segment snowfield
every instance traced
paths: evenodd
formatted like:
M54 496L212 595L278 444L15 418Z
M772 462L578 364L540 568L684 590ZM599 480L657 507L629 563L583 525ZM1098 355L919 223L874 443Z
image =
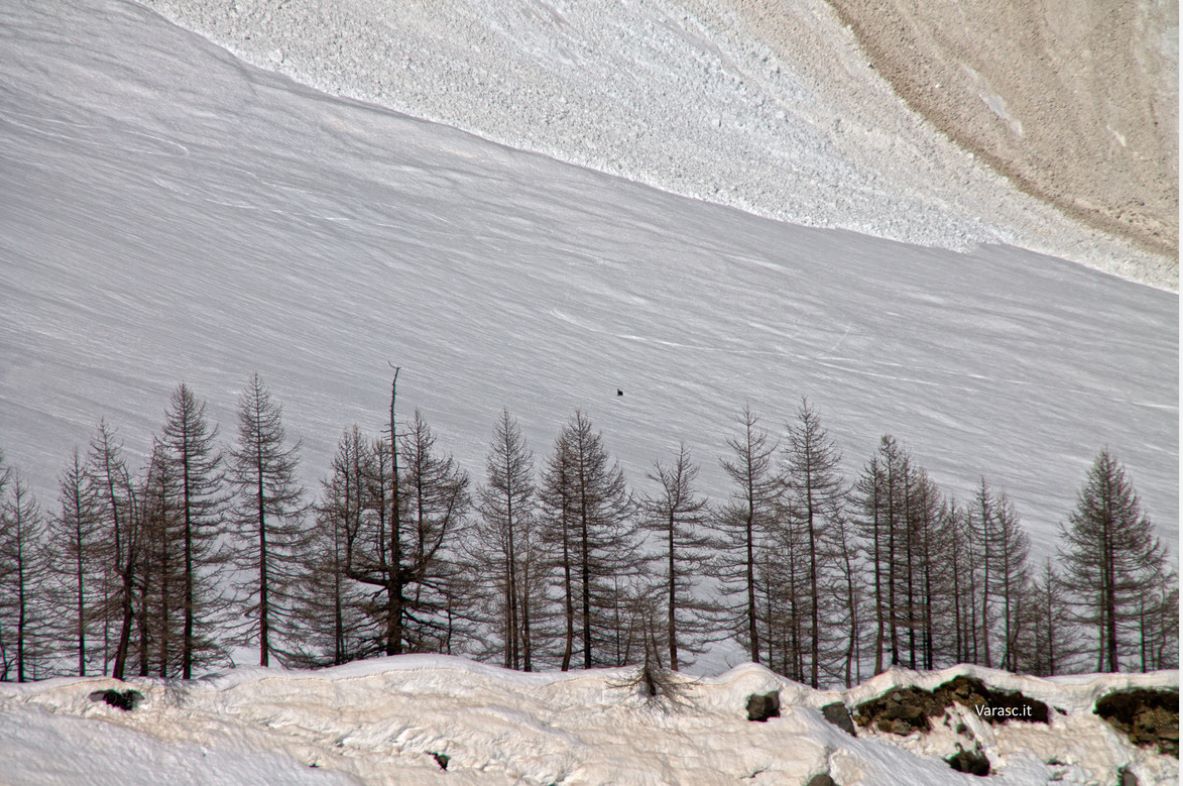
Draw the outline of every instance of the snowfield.
M174 386L187 381L231 439L237 393L256 369L285 406L289 432L303 439L303 477L314 490L342 430L355 422L375 432L384 421L390 361L401 364L400 405L405 415L420 407L447 449L479 477L494 419L503 405L515 412L540 459L576 406L587 412L639 492L653 463L685 440L703 466L702 489L719 499L728 494L718 462L745 401L779 434L804 395L815 402L842 448L852 477L887 432L903 440L944 489L967 499L983 475L1014 498L1039 556L1048 553L1095 453L1106 444L1125 462L1161 535L1173 545L1178 533L1178 297L1014 247L988 246L966 254L772 221L503 147L452 129L330 96L251 67L140 6L118 0L19 1L0 6L0 444L50 511L57 477L73 445L85 445L101 416L117 426L133 458L144 456Z
M1018 193L1013 185L914 114L875 70L826 0L779 2L744 0L502 0L493 4L479 0L340 0L330 3L248 0L220 4L196 0L142 0L174 22L208 37L248 62L335 95L358 99L473 132L481 137L688 196L807 226L841 228L912 243L968 251L983 243L1006 243L1084 263L1164 288L1177 288L1177 262L1080 226L1041 201ZM1121 162L1125 153L1114 149L1110 158Z
M952 771L942 759L957 750L956 722L964 723L992 762L991 784L1112 783L1120 766L1128 767L1144 786L1178 782L1178 760L1134 745L1092 712L1093 701L1111 690L1128 687L1178 687L1178 672L1080 677L1050 681L967 666L922 675L904 671L887 672L850 691L814 691L750 663L720 676L687 682L680 703L652 704L627 685L632 669L527 675L442 656L398 656L313 672L286 672L248 667L190 683L63 678L25 686L0 686L0 731L6 762L0 779L9 786L72 786L85 783L158 784L444 784L626 784L644 786L738 784L803 785L815 774L828 772L843 786L944 786L981 781ZM1049 724L1014 722L992 726L959 705L928 734L915 732L906 737L860 728L855 738L824 720L820 707L841 700L849 708L903 684L930 689L963 673L1058 707ZM780 691L782 716L761 724L747 721L745 706L749 694ZM144 702L129 713L90 699L92 691L130 687L143 693ZM433 754L448 756L446 773Z

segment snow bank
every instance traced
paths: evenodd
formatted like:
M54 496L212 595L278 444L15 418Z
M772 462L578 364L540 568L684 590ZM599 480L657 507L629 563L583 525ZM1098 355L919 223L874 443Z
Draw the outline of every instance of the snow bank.
M963 673L1059 707L1048 725L1015 722L992 726L961 710L950 716L968 725L993 763L995 784L1110 783L1119 766L1128 766L1144 784L1175 783L1178 761L1132 745L1090 711L1096 696L1120 686L1178 686L1177 673L1077 677L1051 681L962 666L926 675L894 670L849 691L813 691L749 663L718 677L688 681L681 704L651 704L626 685L630 669L527 675L441 656L383 658L314 673L245 669L187 684L139 679L129 683L147 698L134 712L123 712L87 698L93 690L119 684L107 679L59 679L23 686L0 686L0 759L19 755L20 767L5 773L11 786L98 783L127 755L136 761L123 783L165 782L169 773L183 773L178 782L201 784L307 783L600 784L803 784L815 773L830 772L839 784L940 786L961 780L943 760L960 740L950 725L904 738L861 729L855 738L824 721L819 708L837 700L849 707L898 685L933 687ZM781 691L782 716L759 724L745 720L746 696L773 690ZM438 766L436 753L448 756L446 773Z
M916 244L967 251L982 243L1007 243L1071 259L1167 288L1178 286L1174 261L1145 252L1074 223L1046 204L1025 195L912 113L866 60L852 36L823 0L766 5L726 0L662 0L624 3L613 0L515 0L490 4L476 0L295 2L268 0L211 3L200 0L142 0L182 27L199 32L256 66L274 70L328 93L363 100L470 131L493 141L639 181L668 191L808 226L842 228Z

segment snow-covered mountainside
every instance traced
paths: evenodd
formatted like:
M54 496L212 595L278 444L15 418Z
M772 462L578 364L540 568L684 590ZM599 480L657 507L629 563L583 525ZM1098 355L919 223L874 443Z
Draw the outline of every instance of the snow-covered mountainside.
M379 428L389 383L387 361L401 364L400 399L406 411L421 407L447 449L478 475L494 419L503 405L519 415L534 449L542 455L573 410L584 407L639 490L652 463L684 439L703 464L703 489L721 498L727 491L717 462L745 401L777 432L805 395L818 405L855 471L886 431L902 439L945 488L967 498L983 474L1013 497L1039 551L1047 554L1095 452L1106 444L1125 462L1161 534L1173 544L1178 534L1177 297L1016 248L993 246L965 254L771 221L510 149L437 125L321 93L251 67L143 8L121 0L20 1L0 6L0 444L49 508L57 475L73 445L84 444L101 416L118 426L132 453L143 457L173 387L183 379L210 402L210 414L230 434L237 391L256 368L285 405L289 428L304 441L304 475L311 487L324 473L337 436L350 423Z
M515 148L531 150L677 193L808 226L842 228L913 243L970 251L979 243L1006 243L1089 264L1158 286L1177 287L1178 270L1172 251L1146 252L1075 223L1041 201L1028 197L979 159L1008 155L977 144L978 155L957 146L910 110L884 79L825 0L650 0L626 3L615 0L436 0L391 3L384 0L340 0L336 2L144 0L145 5L227 47L245 60L323 90L458 127ZM988 115L1012 142L1010 159L1046 159L1037 191L1051 194L1078 180L1096 183L1072 204L1109 203L1107 192L1136 193L1143 205L1124 205L1124 213L1166 212L1161 192L1174 190L1174 159L1149 148L1116 144L1123 132L1136 142L1146 132L1130 127L1153 121L1163 139L1176 135L1177 28L1158 29L1172 14L1138 15L1131 27L1150 28L1139 39L1063 39L1022 17L1010 28L984 7L977 13L996 29L994 36L962 33L952 54L939 64L927 63L915 46L902 55L914 73L935 82L922 90L995 108ZM1022 56L973 46L1029 36L1093 50L1083 61L1138 63L1132 84L1106 91L1090 73L1053 80L1061 60L1079 71L1076 59L1030 56L1045 69L1029 76ZM1072 109L1095 98L1105 123L1077 127ZM904 14L931 17L915 25L897 24L911 34L942 17L922 4ZM965 13L953 8L938 29L972 29ZM1163 90L1165 101L1143 108L1141 87ZM1079 27L1113 25L1073 8ZM1090 166L1092 149L1102 142L1103 166ZM1128 105L1100 101L1111 92L1124 92ZM882 24L872 3L866 27ZM884 32L884 45L906 37ZM1147 86L1136 80L1162 72ZM858 3L841 3L848 17ZM1122 112L1127 105L1153 114Z
M72 786L85 783L158 784L419 784L629 784L635 786L742 784L796 786L826 772L839 784L933 786L981 781L953 771L944 759L960 747L985 753L994 785L1115 783L1123 766L1144 786L1178 782L1178 760L1151 747L1140 747L1092 712L1097 699L1128 687L1178 689L1178 672L1042 680L965 666L927 674L891 671L848 691L814 691L750 663L716 677L686 682L675 699L649 700L630 683L635 671L624 669L527 675L440 656L399 656L314 672L282 672L247 668L187 684L156 681L62 678L25 686L0 686L0 733L6 758L0 777L7 786ZM955 704L931 718L931 730L898 734L859 724L855 737L824 719L821 707L840 701L850 710L901 685L933 689L963 674L1050 706L1048 722L988 723L977 709ZM746 707L750 694L779 693L781 717L749 722ZM137 690L144 698L129 712L109 705L92 694L107 690Z

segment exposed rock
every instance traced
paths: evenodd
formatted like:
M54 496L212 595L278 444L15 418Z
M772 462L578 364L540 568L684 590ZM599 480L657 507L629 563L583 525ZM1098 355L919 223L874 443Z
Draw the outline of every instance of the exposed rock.
M780 716L780 703L779 690L763 694L752 694L747 697L747 714L750 721L764 722L771 718Z
M990 772L990 761L980 749L966 751L958 744L958 752L945 759L953 770L960 772L980 776L987 776Z
M444 753L434 752L429 752L434 759L436 763L441 769L446 771L450 760L450 756Z
M1139 786L1139 782L1135 774L1123 766L1118 769L1118 786Z
M836 786L836 784L832 777L827 773L821 773L813 776L804 786Z
M855 728L849 711L844 703L840 701L827 704L821 708L823 716L827 721L845 731L853 736L857 736Z
M1126 734L1136 746L1156 746L1160 753L1179 758L1179 694L1177 689L1131 689L1111 692L1096 702L1095 713Z
M102 701L110 706L115 707L123 711L132 711L144 698L140 692L132 689L121 691L113 689L92 692L89 696L90 701Z
M990 723L1004 723L1010 720L1048 723L1049 707L1042 702L1028 698L1019 692L994 689L987 686L977 678L959 676L930 691L915 687L897 688L881 696L858 705L853 712L854 721L865 728L873 725L882 731L903 735L916 731L928 732L932 728L930 718L939 716L955 703L973 709L984 720Z

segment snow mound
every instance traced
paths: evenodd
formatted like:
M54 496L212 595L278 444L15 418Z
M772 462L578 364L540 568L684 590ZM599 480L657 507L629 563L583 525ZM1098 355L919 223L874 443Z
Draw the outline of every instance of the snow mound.
M271 69L328 93L363 100L476 133L484 138L648 184L668 191L807 226L849 229L891 239L964 251L984 243L1007 243L1086 263L1162 287L1177 287L1175 262L1086 228L1018 189L911 112L863 56L853 36L823 0L769 4L721 0L662 0L628 3L606 0L515 0L490 4L476 0L293 2L286 0L242 0L228 4L189 0L142 0L182 27L201 33L255 66Z
M93 690L121 685L107 678L59 679L22 686L0 686L0 755L20 766L5 773L11 786L92 784L91 774L114 771L119 760L134 759L121 784L160 783L169 772L185 772L181 782L200 784L305 783L428 784L697 784L803 784L814 774L829 772L839 784L941 786L958 780L944 760L965 737L948 724L907 738L860 729L854 738L823 719L821 707L839 700L849 707L898 686L933 687L961 674L976 677L993 687L1019 691L1057 707L1049 724L988 724L966 710L956 714L991 760L996 784L1112 782L1118 767L1127 766L1145 784L1173 783L1178 776L1178 760L1132 745L1090 710L1097 696L1121 687L1176 687L1177 672L1077 677L1067 680L1045 680L962 666L929 674L893 670L849 691L814 691L750 663L715 678L687 680L679 705L649 702L627 683L630 669L527 675L442 656L398 656L313 672L243 669L189 683L134 679L129 684L146 696L140 708L128 713L88 699ZM765 723L748 722L744 708L749 694L780 691L782 715Z

